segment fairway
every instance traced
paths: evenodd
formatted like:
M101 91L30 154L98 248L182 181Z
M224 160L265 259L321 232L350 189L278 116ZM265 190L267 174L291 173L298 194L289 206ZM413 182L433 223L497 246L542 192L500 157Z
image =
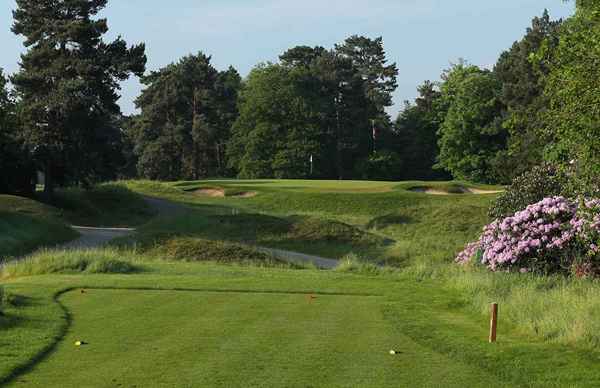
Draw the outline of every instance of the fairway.
M28 373L15 380L12 386L25 387L80 387L84 385L102 387L126 387L271 386L301 387L396 386L398 381L412 381L423 386L446 380L447 386L474 385L479 378L486 379L484 375L418 346L405 337L396 335L391 325L383 317L380 309L381 297L373 296L331 295L293 293L175 291L119 290L87 289L85 293L75 290L64 294L59 300L71 313L72 325L54 353ZM79 347L73 344L81 339L89 344ZM389 349L398 349L401 353L395 356L389 354ZM426 362L430 368L420 368Z

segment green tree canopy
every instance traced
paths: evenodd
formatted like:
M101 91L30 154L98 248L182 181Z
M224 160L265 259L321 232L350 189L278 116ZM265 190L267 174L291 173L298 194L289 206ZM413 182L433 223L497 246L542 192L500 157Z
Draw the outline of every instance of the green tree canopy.
M494 169L494 161L498 156L499 152L506 148L507 132L502 128L500 118L503 107L500 98L502 85L492 72L461 62L445 73L443 83L441 87L441 104L448 109L439 132L439 145L440 149L439 166L444 168L451 172L455 178L470 180L478 182L497 182L497 175Z
M549 104L546 120L545 134L549 139L546 156L550 161L574 168L578 176L589 189L600 190L600 114L600 67L597 62L600 57L600 3L596 0L579 0L577 4L577 10L575 16L565 21L560 30L560 40L555 51L550 49L550 44L543 45L535 59L542 66L549 66L550 70L545 91Z
M128 48L126 42L120 38L107 43L101 38L109 31L106 19L93 19L106 5L108 0L58 0L52 1L16 0L17 8L13 13L14 19L13 32L25 38L24 44L29 49L21 58L20 71L11 79L20 100L24 140L35 160L46 175L46 193L52 195L56 176L60 169L68 181L86 183L101 178L102 172L111 171L109 159L104 157L119 132L112 124L121 111L117 104L119 83L133 74L140 76L144 72L146 60L144 44Z
M326 51L319 47L313 48L301 46L289 50L281 56L282 64L268 64L259 66L252 71L241 94L239 119L234 126L234 133L228 154L231 167L235 168L244 177L273 177L298 178L302 177L343 178L356 176L356 163L369 155L371 147L371 137L368 113L368 103L363 79L351 60L333 51Z
M211 65L211 58L201 53L183 58L179 61L142 78L142 83L147 86L135 102L142 112L131 128L136 146L135 151L139 157L138 168L140 175L148 178L168 180L185 179L198 179L224 173L223 147L230 135L230 128L237 115L237 96L241 81L239 74L232 68L220 73Z
M546 65L536 66L531 59L543 46L554 51L559 42L559 32L562 21L552 21L546 10L542 16L534 18L523 39L514 43L510 49L502 53L494 69L494 73L502 83L502 92L501 99L506 108L503 125L509 133L508 149L502 157L500 169L503 173L505 179L512 179L542 162L546 139L540 135L539 129L544 127L544 120L543 113L548 105L547 99L543 94L547 75L549 71Z
M440 179L449 178L448 172L434 169L439 152L437 135L442 121L441 117L445 117L446 112L441 112L441 93L433 82L427 81L418 87L419 95L416 99L414 104L407 102L404 109L399 115L396 121L395 128L397 135L397 144L395 148L399 152L403 168L395 178L405 180L424 179Z

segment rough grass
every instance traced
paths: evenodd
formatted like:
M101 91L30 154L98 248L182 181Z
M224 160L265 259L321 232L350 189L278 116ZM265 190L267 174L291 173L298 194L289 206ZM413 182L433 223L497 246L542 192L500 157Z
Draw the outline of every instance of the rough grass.
M26 198L6 195L0 195L0 262L8 257L20 255L31 251L41 246L57 244L68 241L78 236L64 221L61 212L57 209Z
M377 259L390 245L390 240L351 225L336 221L326 220L303 216L280 216L250 213L239 213L219 215L211 214L199 209L193 209L179 216L157 219L141 227L133 238L141 242L156 235L166 234L193 237L208 240L227 241L259 246L291 250L304 253L321 255L325 257L340 258L351 252L363 253Z
M545 277L528 274L491 273L481 269L457 269L453 268L444 277L447 285L463 294L466 302L476 311L482 314L488 314L490 300L500 303L503 320L518 324L523 333L541 338L546 341L581 346L591 349L597 349L600 345L600 282L592 280L572 279L557 276Z
M483 225L489 221L487 211L495 195L434 196L410 191L411 186L426 185L437 187L451 187L455 185L485 189L499 189L494 186L471 185L464 182L362 182L274 180L232 181L217 181L185 182L162 184L145 181L125 182L132 190L186 204L205 217L213 216L211 224L216 234L269 244L281 248L336 258L355 253L373 261L399 265L421 261L428 262L449 262L466 242L476 238ZM240 199L233 197L219 198L197 197L185 191L208 185L246 191L257 191L257 197ZM271 239L270 225L281 230L286 230L288 234ZM305 220L290 232L289 222L281 222L293 218ZM317 226L318 233L305 233L303 238L302 230L309 230L311 222ZM186 229L193 228L194 222L179 220ZM327 230L335 230L332 236Z
M230 242L204 239L191 237L171 236L167 235L161 236L146 235L143 241L138 239L136 242L139 254L156 258L162 260L196 262L213 262L224 264L249 265L263 267L275 267L304 268L289 264L270 255L259 251L250 246Z
M93 250L75 250L71 251L53 250L40 251L31 256L25 258L15 262L8 263L0 268L0 279L6 279L25 276L29 276L49 274L74 274L78 273L99 274L124 274L137 272L141 270L140 266L134 264L135 258L132 254L112 249L97 249Z
M140 195L130 190L124 185L117 183L106 183L88 189L76 188L65 188L57 190L55 197L52 201L52 205L63 210L65 217L70 223L81 226L110 227L129 227L141 225L149 220L154 214Z

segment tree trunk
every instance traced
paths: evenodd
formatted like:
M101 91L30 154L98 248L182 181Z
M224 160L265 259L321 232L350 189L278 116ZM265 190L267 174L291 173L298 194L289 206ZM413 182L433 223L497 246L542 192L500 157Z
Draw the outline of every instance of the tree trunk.
M45 167L44 174L44 191L43 193L45 198L49 200L53 199L54 193L54 182L53 171L52 166L50 162L47 162Z

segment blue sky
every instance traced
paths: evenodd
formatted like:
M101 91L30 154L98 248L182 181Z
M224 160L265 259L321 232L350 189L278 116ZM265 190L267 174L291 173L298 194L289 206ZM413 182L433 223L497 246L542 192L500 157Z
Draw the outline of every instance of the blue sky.
M400 71L398 90L395 95L395 106L389 111L394 115L403 107L403 101L416 97L416 87L426 79L437 80L442 70L461 57L479 66L492 66L501 52L522 37L532 18L547 8L553 18L567 17L573 13L574 5L559 0L270 0L111 0L102 15L108 18L111 38L120 34L130 43L143 41L147 44L148 70L157 69L187 54L202 51L213 56L213 63L221 70L232 64L245 76L256 63L277 60L278 54L295 45L321 45L328 48L355 33L371 37L383 36L389 60L397 63ZM23 51L21 40L10 32L12 21L11 10L15 8L15 0L2 0L0 11L0 66L10 73L18 68L19 53ZM136 79L123 84L121 107L126 114L134 111L133 101L142 89Z

